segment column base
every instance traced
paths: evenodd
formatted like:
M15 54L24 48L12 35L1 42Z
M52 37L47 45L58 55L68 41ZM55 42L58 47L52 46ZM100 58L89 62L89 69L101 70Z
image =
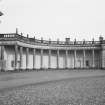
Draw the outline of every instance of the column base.
M1 72L5 72L5 70L3 69L1 69Z
M13 70L16 71L16 72L20 70L16 68Z
M66 69L68 69L68 67L63 68Z
M27 68L26 67L25 71L29 71L31 69Z
M49 70L53 68L49 67L48 70L49 68Z
M103 70L105 70L105 67L102 67L104 68L100 68Z
M34 68L33 68L34 71L38 69Z

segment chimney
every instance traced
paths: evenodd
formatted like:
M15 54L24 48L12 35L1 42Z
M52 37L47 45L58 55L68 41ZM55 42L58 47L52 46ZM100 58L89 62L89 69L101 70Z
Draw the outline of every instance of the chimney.
M18 28L16 28L16 34L18 34Z
M103 37L101 35L99 38L100 43L104 42L103 41Z
M21 33L21 36L23 36L23 33Z
M57 44L59 44L59 39L57 39Z
M41 43L43 43L43 37L41 37Z
M65 38L66 44L69 44L70 42L70 38Z
M27 38L29 38L29 35L27 33Z
M51 44L51 39L49 37L49 44Z

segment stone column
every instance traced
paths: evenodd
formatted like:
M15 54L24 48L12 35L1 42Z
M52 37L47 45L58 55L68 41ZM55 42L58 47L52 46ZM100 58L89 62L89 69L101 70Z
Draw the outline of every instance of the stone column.
M75 49L74 51L74 68L76 68L76 53L77 53Z
M1 71L4 71L4 46L2 44L1 49L1 59L2 63L1 66Z
M1 60L4 60L4 46L2 44L1 49Z
M20 69L22 69L23 65L23 47L20 47Z
M50 70L51 66L51 50L49 48L49 56L48 67Z
M101 52L101 68L105 70L105 48L103 48Z
M95 67L94 60L95 55L94 50L93 48L92 53L92 68L94 68Z
M35 69L35 49L33 49L33 69Z
M68 50L66 50L65 59L65 68L68 68L67 63L68 65L67 61L68 55Z
M100 50L99 55L99 67L101 70L102 64L102 50Z
M57 50L57 69L59 69L59 50Z
M43 49L41 49L41 63L40 67L43 68Z
M15 69L19 69L17 68L18 56L18 47L19 46L15 45Z
M85 50L83 50L83 68L85 68L86 67L85 62Z
M103 57L105 60L105 53L104 55L105 51L102 49L100 51L100 69L104 68L103 67ZM104 52L104 53L103 54L103 52Z
M26 69L28 69L29 57L29 48L26 48Z

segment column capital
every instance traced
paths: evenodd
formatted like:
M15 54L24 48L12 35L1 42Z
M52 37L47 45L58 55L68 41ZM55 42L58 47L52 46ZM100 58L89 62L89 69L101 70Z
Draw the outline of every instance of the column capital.
M49 49L49 53L51 53L51 51L53 50Z
M44 49L40 49L41 51L42 53Z
M60 50L58 49L57 49L57 53L58 55Z
M65 51L67 54L69 50L67 49Z
M29 50L28 46L27 48L26 46L26 50Z

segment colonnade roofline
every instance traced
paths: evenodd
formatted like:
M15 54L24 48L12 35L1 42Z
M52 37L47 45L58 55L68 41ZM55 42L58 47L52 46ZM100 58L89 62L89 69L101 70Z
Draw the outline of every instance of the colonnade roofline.
M18 34L17 32L15 33L6 33L0 34L0 41L2 41L6 40L4 41L8 40L17 41L21 41L25 43L30 43L28 44L35 43L44 44L51 45L49 44L54 45L52 44L57 45L96 45L105 44L105 40L102 39L104 38L100 36L99 39L99 41L93 41L95 40L89 41L84 41L86 40L81 41L73 40L75 41L70 41L70 38L64 38L67 40L63 41L58 41L60 40L55 41L51 41L51 39L49 40L43 40L43 38L41 38L41 40L35 38L35 36L32 38L31 36L30 38L28 34L27 37L23 36L23 34Z

